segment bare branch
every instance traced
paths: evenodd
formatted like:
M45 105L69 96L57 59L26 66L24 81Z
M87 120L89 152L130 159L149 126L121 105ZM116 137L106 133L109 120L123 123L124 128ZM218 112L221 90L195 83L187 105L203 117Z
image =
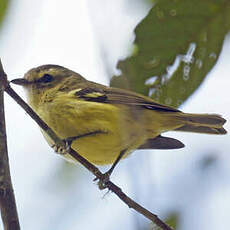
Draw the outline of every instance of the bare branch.
M123 193L121 189L112 182L110 180L108 181L104 181L105 177L103 173L101 173L99 169L84 158L71 148L67 150L70 155L79 162L86 168L95 175L97 179L98 179L100 184L103 184L103 188L107 188L117 195L128 207L133 209L143 215L154 223L163 230L173 230L168 225L161 220L154 214L149 211L140 205L130 198L124 193ZM24 109L32 118L49 136L55 143L56 145L65 149L66 147L65 143L51 130L48 126L31 108L27 103L25 103L23 99L11 88L9 84L5 87L5 91Z
M8 153L7 149L6 134L5 122L4 105L4 90L6 85L8 84L7 79L2 66L1 59L0 62L0 207L2 219L4 227L5 230L18 230L20 229L15 200L11 179L9 167Z

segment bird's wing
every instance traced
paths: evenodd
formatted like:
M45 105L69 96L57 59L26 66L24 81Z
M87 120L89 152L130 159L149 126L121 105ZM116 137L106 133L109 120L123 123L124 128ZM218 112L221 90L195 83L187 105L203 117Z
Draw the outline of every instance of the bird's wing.
M117 88L103 86L95 83L89 82L87 86L81 87L77 90L74 94L77 98L88 101L103 103L118 104L123 104L133 106L137 106L144 107L151 110L156 110L168 112L180 112L180 111L174 108L170 107L157 103L150 98L134 92Z

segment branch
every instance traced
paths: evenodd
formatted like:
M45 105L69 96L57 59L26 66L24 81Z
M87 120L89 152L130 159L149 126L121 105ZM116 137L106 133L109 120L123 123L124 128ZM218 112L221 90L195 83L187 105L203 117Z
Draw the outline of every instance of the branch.
M137 203L126 195L119 187L109 180L110 181L104 181L104 174L100 172L100 171L97 167L92 164L87 160L80 155L74 150L71 148L67 150L70 155L79 162L86 168L95 175L97 179L98 179L100 184L103 184L103 188L107 188L117 195L128 207L133 209L143 215L154 223L163 230L173 230L168 225L161 220L154 214L149 211ZM64 148L62 149L66 149L66 145L49 127L31 108L27 103L26 104L22 98L11 88L9 84L5 87L5 91L24 109L31 117L48 135L55 143L58 146Z
M0 62L0 207L2 219L4 227L5 230L18 230L20 229L18 217L17 212L15 199L12 185L10 173L8 155L6 137L5 119L4 108L4 94L3 94L5 86L8 84L7 79L2 66L1 59Z

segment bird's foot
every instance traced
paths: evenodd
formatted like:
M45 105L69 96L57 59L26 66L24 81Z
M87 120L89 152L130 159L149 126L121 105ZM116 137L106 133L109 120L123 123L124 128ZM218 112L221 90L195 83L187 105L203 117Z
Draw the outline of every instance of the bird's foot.
M61 140L64 142L64 146L62 145L56 144L56 143L51 146L54 150L55 152L61 155L63 155L67 154L69 150L71 147L72 141L74 140L72 140L68 138L66 139Z
M102 174L102 175L99 179L98 177L94 178L93 182L94 181L98 181L97 183L100 190L103 190L108 187L107 186L108 181L110 181L110 179L111 173L109 169L106 173Z

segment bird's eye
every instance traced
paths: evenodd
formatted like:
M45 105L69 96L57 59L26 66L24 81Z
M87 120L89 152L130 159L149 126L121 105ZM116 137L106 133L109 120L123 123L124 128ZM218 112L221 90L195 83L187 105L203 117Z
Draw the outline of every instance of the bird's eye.
M54 77L52 75L48 74L44 74L39 80L38 78L38 82L47 83L48 83L54 80Z

